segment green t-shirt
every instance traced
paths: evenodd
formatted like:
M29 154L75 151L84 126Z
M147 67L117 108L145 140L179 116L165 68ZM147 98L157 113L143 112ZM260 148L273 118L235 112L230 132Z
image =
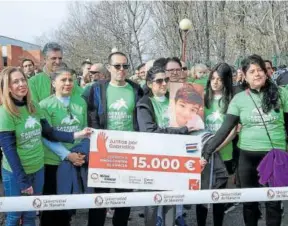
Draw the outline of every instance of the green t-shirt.
M206 85L208 80L208 76L204 76L199 79L195 79L193 82L193 83L201 85L205 88L206 88Z
M52 93L51 79L49 75L48 75L44 72L42 72L34 76L30 79L28 81L29 87L31 92L32 98L36 103L38 103L51 95ZM83 88L79 87L76 80L74 80L74 87L72 93L72 95L76 94L80 96L83 92Z
M238 145L240 149L252 151L270 151L272 148L260 115L251 98L246 91L244 91L237 94L232 100L229 106L227 113L234 115L239 116L242 127L239 136L239 140ZM263 94L257 94L250 92L256 104L259 109L264 120L270 136L272 140L274 147L281 149L286 150L286 134L284 124L284 117L283 112L288 112L288 99L287 90L280 88L281 103L281 108L279 112L272 110L266 114L263 113L261 106L261 101Z
M133 87L128 83L127 82L125 86L115 86L111 84L109 84L106 92L107 100L107 107L108 115L107 119L108 121L108 125L107 129L111 130L128 131L132 131L134 130L133 123L133 114L135 107L135 99Z
M40 119L44 118L41 111L40 107L37 105L35 105L36 109L36 113L30 114L26 106L18 107L21 117L17 117L12 115L7 111L3 105L0 108L0 132L7 131L14 131L16 135L16 143L17 153L19 156L22 165L26 174L34 173L41 169L44 165L44 155L41 132L42 132L42 128L40 123ZM11 172L12 171L8 162L4 154L2 165L3 165L3 168Z
M169 100L168 98L164 96L164 98L162 99L155 97L150 98L151 101L153 106L156 118L157 125L161 128L165 128L169 126L169 114L168 110L169 104Z
M205 107L204 111L205 115L205 125L206 129L215 134L217 131L221 126L224 121L225 115L226 114L222 113L222 103L221 101L219 106L219 99L221 98L214 98L211 103L211 105L209 109ZM223 161L227 161L232 159L233 146L232 142L230 142L224 147L220 150L220 154L222 158Z
M64 105L54 94L40 102L40 105L42 109L44 114L51 126L57 130L67 132L75 132L81 130L87 126L87 107L86 103L83 98L77 95L71 95L70 100L68 107L64 106ZM60 165L61 160L58 156L48 149L49 148L44 147L45 153L44 160L45 164L54 165ZM74 144L67 143L63 143L68 150L80 142L80 140L75 140Z

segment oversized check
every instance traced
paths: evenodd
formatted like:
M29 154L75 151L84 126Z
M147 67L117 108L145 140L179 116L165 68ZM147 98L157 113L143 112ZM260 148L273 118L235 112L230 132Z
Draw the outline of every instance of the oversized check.
M201 154L197 147L201 139L200 135L195 136L187 135L175 135L151 133L129 132L101 130L95 130L90 139L90 153L89 160L88 187L122 188L133 189L170 190L198 190L200 186L201 167L200 162Z

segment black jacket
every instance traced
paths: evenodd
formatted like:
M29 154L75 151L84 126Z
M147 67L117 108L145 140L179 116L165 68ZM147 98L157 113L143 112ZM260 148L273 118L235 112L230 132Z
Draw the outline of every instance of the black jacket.
M166 128L159 128L156 122L156 118L154 110L153 105L148 95L145 95L137 104L137 119L139 127L139 130L142 132L161 133L174 134L188 134L188 129L187 127L175 128L170 127Z
M96 129L107 129L107 101L106 92L110 81L99 81L95 83L94 83L91 88L86 91L88 92L83 93L82 97L86 100L88 108L88 126L93 128ZM137 102L141 99L143 95L143 91L139 85L129 80L125 81L130 84L132 87L134 91L135 107ZM133 121L133 126L135 131L139 131L139 130L137 122L137 115L136 106L134 110Z

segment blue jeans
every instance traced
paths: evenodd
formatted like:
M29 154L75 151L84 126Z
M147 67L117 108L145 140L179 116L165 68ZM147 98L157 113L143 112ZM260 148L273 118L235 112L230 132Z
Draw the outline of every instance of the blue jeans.
M36 218L36 212L34 211L28 211L24 212L7 212L6 215L6 222L5 226L18 226L21 218L22 218L22 226L36 226L35 220ZM21 190L14 174L2 168L2 177L4 189L4 193L6 197L15 196L21 196ZM30 174L28 174L28 177L31 181L34 192L33 196L34 195L41 195L43 187L44 181L44 168L43 168L38 171L34 173Z

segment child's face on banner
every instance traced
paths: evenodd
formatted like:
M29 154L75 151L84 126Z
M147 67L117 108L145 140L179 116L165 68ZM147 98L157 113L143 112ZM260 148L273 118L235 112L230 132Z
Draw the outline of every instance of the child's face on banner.
M193 120L200 108L200 105L186 102L184 100L180 99L178 99L175 104L175 111L176 121L179 126L182 127L187 125L188 121Z

